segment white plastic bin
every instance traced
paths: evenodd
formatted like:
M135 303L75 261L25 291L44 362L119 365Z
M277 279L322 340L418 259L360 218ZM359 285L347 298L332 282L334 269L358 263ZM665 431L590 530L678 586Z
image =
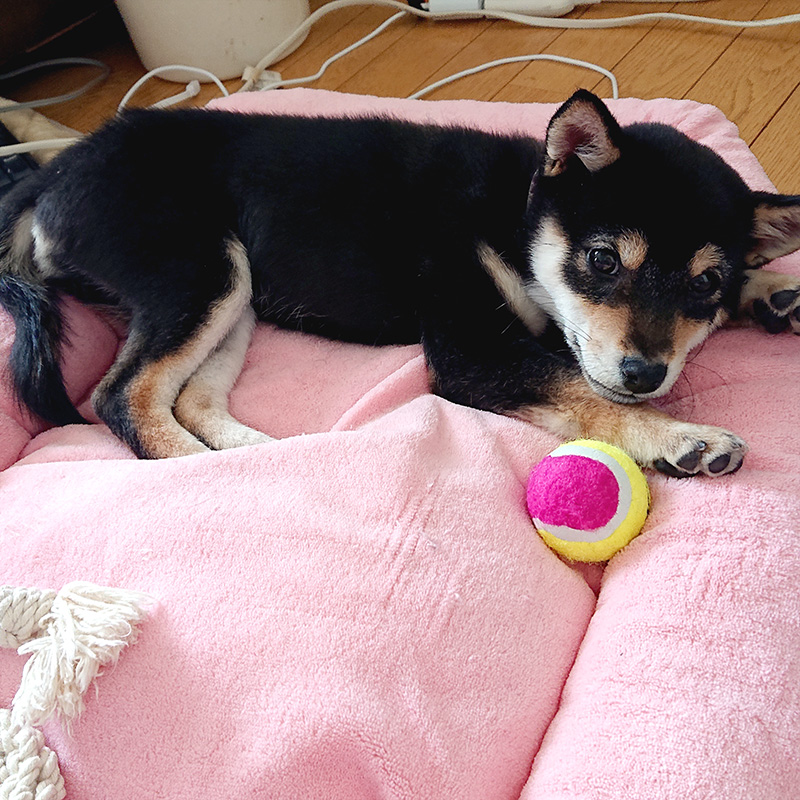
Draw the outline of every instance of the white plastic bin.
M309 15L309 0L117 0L117 4L138 54L146 69L175 64L204 68L223 80L240 77L246 66L255 64L273 48L287 38ZM162 76L168 80L187 80L185 73L168 73ZM305 37L300 37L291 49L300 45ZM188 79L198 77L190 74Z

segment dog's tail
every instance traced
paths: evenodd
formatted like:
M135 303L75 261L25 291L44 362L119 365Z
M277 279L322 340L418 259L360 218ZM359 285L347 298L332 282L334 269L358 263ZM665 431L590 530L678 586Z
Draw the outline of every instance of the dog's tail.
M19 403L48 422L61 425L85 421L76 410L65 389L59 358L65 328L56 293L45 282L33 261L31 223L33 206L47 180L41 170L13 189L0 204L0 303L15 321L16 333L10 356L10 368L14 389Z

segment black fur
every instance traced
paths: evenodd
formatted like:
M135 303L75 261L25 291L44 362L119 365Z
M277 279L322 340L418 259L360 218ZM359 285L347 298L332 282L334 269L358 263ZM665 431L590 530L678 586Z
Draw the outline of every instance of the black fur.
M31 411L49 422L61 425L85 422L73 406L64 387L59 361L60 347L63 336L63 324L58 307L58 299L52 290L25 282L13 276L0 274L0 295L3 305L11 315L16 325L16 334L10 357L11 373L18 397Z
M0 203L0 301L15 322L16 333L10 356L10 366L13 384L19 403L47 421L61 425L85 422L68 397L63 381L59 360L62 343L65 333L57 292L32 278L32 265L26 261L28 275L24 279L2 269L4 260L8 258L10 232L19 215L34 204L48 179L39 172L34 172L26 181L15 186Z
M696 318L710 318L717 308L681 293L686 266L694 252L708 242L723 247L728 265L723 303L732 314L737 307L743 262L750 245L753 211L752 194L738 174L710 149L691 140L673 128L658 123L638 123L615 131L615 142L624 154L613 164L593 176L579 168L541 183L533 202L533 213L553 213L561 220L572 242L586 245L600 234L614 235L624 229L646 232L649 250L645 269L637 270L635 296L645 316L662 311L670 315L677 310ZM602 281L578 267L566 273L573 290L596 302L618 303L614 281Z

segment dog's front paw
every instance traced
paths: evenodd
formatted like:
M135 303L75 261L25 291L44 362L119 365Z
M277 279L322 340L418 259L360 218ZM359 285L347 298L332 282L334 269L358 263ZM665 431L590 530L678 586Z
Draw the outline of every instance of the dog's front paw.
M718 476L735 472L740 468L748 448L744 440L732 433L716 427L677 422L670 426L663 437L659 437L660 441L652 442L656 450L644 464L669 476L682 478L699 475Z
M780 333L790 329L796 334L800 335L800 279L793 276L768 270L748 270L746 282L742 290L740 310L749 316L770 333Z

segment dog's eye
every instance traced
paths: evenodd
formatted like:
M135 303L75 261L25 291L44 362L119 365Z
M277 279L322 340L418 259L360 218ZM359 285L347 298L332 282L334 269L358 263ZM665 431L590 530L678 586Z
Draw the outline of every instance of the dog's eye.
M592 248L588 253L588 260L591 267L595 271L607 276L615 275L619 270L619 259L617 253L613 250L609 248Z
M712 294L719 288L721 281L719 275L712 270L707 270L702 273L692 278L689 282L689 288L692 293L696 295L703 296Z

